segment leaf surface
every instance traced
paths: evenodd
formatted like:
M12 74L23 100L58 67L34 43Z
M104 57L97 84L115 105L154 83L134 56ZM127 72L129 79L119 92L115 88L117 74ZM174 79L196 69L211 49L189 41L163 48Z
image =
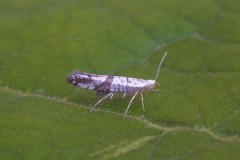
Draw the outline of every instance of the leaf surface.
M53 0L31 1L27 0L17 1L0 0L0 135L0 159L7 159L144 159L226 159L237 160L240 156L240 73L240 15L239 11L240 3L233 0L226 2L222 0L195 0L169 1L145 0L121 1L114 0L88 1L57 1ZM99 105L96 112L90 112L90 108L101 98L92 91L76 88L66 82L66 76L76 69L89 73L118 75L148 79L154 79L159 61L167 50L168 54L163 64L158 81L161 86L156 86L157 92L144 92L144 98L146 113L142 112L140 97L136 97L127 117L122 115L127 106L131 96L122 99L121 95L115 95L112 100L107 100Z

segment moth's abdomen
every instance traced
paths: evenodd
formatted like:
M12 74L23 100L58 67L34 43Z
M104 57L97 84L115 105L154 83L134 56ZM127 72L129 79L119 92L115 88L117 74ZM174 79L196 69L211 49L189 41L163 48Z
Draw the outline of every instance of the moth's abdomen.
M104 92L108 93L110 91L110 87L113 77L114 76L98 75L85 73L85 72L76 71L74 72L68 76L68 82L74 85L75 86L91 90L95 90L99 92Z
M75 86L92 90L94 90L97 86L105 81L106 81L107 76L100 76L92 74L90 74L78 71L77 71L73 72L73 73L69 75L67 79L69 83L73 84Z

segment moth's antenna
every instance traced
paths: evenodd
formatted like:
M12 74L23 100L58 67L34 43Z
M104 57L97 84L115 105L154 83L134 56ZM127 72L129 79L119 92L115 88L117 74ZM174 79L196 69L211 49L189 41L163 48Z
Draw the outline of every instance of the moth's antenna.
M154 82L155 80L155 83L157 79L160 71L161 65L167 54L167 52L165 52L165 53L159 64L158 68Z

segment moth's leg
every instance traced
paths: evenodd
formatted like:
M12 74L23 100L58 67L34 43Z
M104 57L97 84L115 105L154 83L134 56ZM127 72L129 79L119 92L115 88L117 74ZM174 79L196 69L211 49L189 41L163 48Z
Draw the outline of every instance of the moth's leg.
M108 97L113 95L113 93L110 93L108 94L98 101L91 109L92 112L98 104L102 102L102 101Z
M139 92L138 90L131 99L127 108L124 114L125 115L126 115L134 99Z
M122 97L123 98L126 96L126 92L125 91Z
M142 92L140 92L141 96L142 108L145 113L144 102L143 96Z
M110 99L112 99L114 94L112 92L111 95Z

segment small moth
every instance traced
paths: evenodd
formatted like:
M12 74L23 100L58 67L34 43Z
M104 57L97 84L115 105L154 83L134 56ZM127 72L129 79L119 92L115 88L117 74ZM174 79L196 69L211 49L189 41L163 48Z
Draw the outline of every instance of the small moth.
M123 93L123 98L127 94L133 94L133 96L130 101L124 113L124 115L126 115L132 103L136 96L137 96L140 92L143 111L145 112L143 95L142 92L146 90L149 91L154 91L154 87L157 82L156 81L158 77L161 66L161 65L167 54L167 52L165 52L165 53L159 64L157 72L154 80L147 80L135 78L107 75L101 75L91 74L79 71L76 71L70 74L67 79L69 83L73 84L75 86L91 90L96 90L97 95L106 95L98 101L92 108L91 111L93 111L97 105L107 98L110 97L111 100L113 96L116 93Z

